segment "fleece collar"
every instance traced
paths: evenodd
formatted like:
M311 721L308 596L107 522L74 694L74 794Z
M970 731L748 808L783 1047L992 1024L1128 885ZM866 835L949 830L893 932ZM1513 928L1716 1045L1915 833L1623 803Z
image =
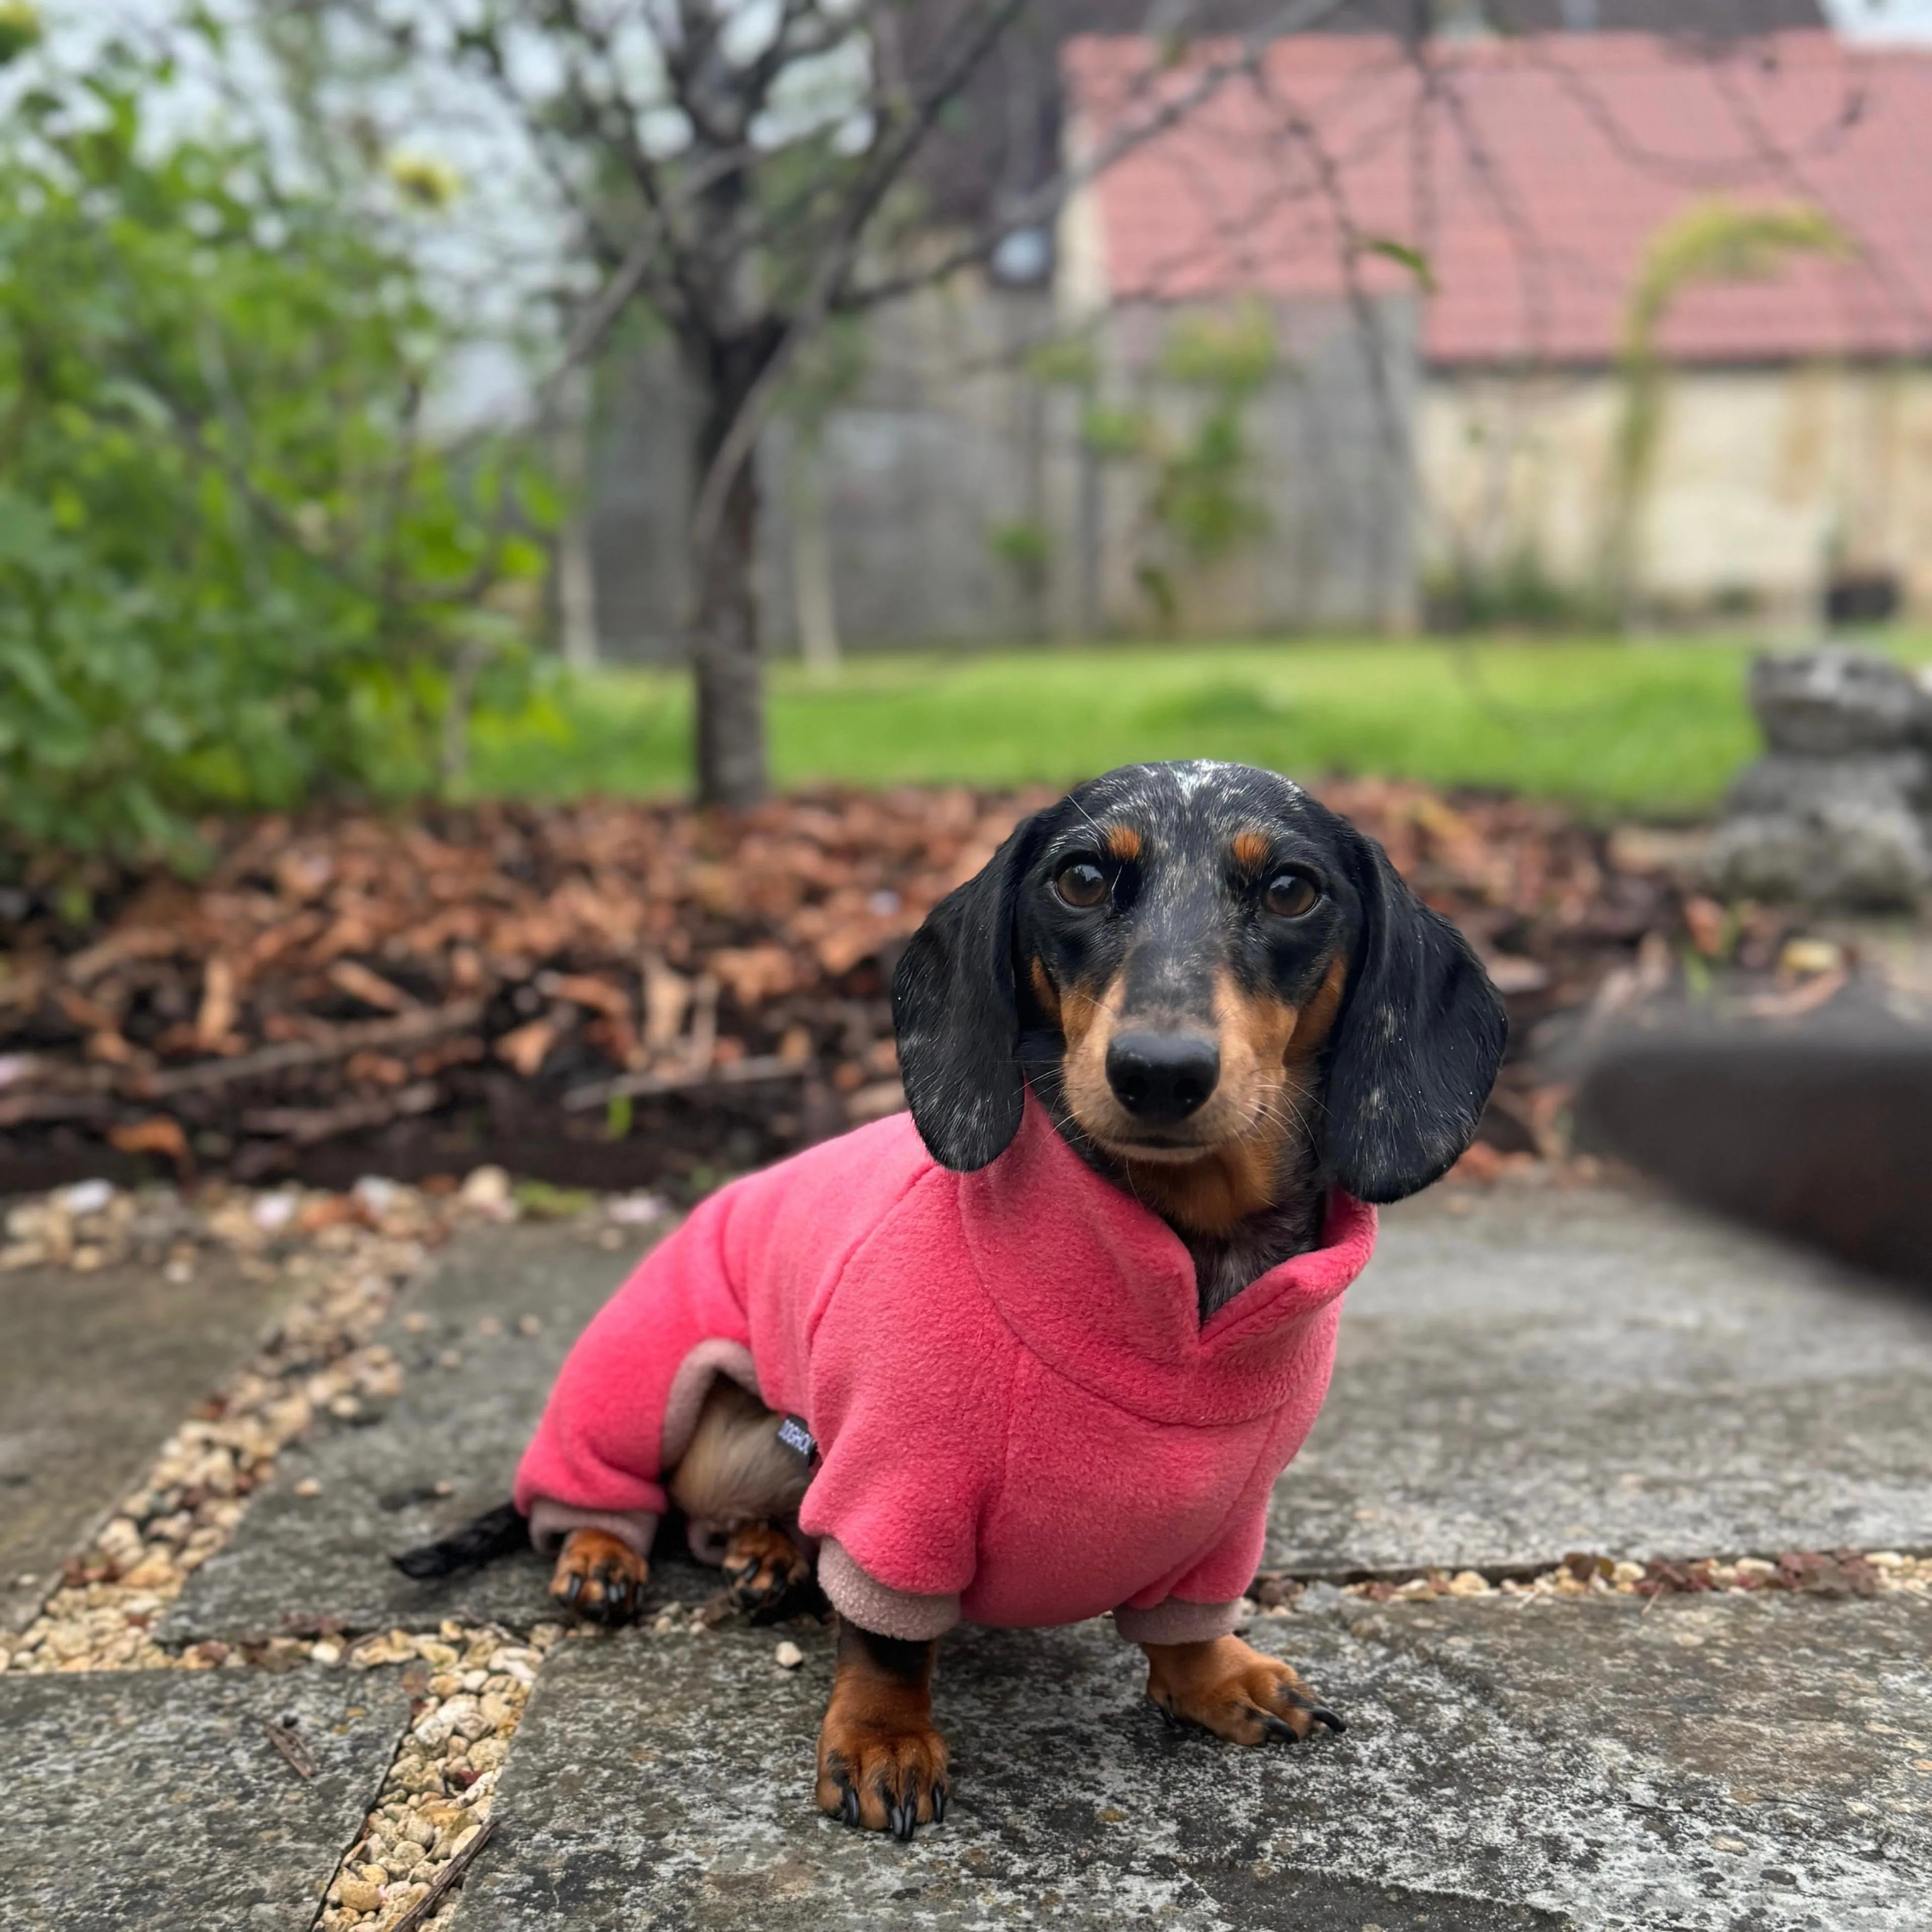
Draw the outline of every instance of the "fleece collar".
M1029 1093L1019 1132L1006 1151L987 1168L955 1180L968 1253L983 1288L1018 1340L1046 1366L1096 1395L1150 1421L1209 1427L1248 1422L1277 1408L1313 1377L1326 1384L1340 1298L1370 1258L1377 1226L1375 1210L1337 1190L1328 1200L1322 1247L1285 1262L1252 1282L1202 1325L1193 1259L1182 1240L1158 1216L1091 1171L1054 1130L1046 1112Z

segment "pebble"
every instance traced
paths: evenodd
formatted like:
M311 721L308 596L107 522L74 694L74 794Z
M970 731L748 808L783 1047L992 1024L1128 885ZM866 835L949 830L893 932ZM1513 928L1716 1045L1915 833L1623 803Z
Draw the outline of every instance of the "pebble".
M400 1190L395 1182L386 1178L370 1175L358 1179L352 1191L356 1198L373 1215L379 1217L388 1213L397 1201Z
M518 1332L526 1337L535 1336L542 1332L543 1324L540 1318L533 1314L525 1314L519 1318L516 1324Z
M322 1485L318 1479L314 1477L308 1477L298 1480L293 1486L293 1492L296 1496L304 1498L313 1498L322 1494Z
M1291 1606L1299 1614L1318 1614L1333 1609L1348 1601L1346 1592L1330 1581L1318 1580L1306 1586Z
M326 1640L316 1642L308 1652L311 1660L323 1666L333 1666L340 1662L344 1653L340 1646Z
M664 1199L652 1193L640 1193L619 1198L609 1203L606 1210L610 1220L622 1226L638 1226L648 1225L664 1217L670 1211Z
M805 1659L803 1651L794 1642L787 1640L779 1642L776 1649L776 1661L781 1668L788 1670L796 1670L802 1665Z
M446 1620L434 1637L397 1630L362 1639L356 1646L357 1660L399 1662L408 1658L460 1662L460 1672L440 1671L431 1688L437 1702L422 1711L397 1754L351 1855L330 1888L315 1932L347 1932L362 1927L364 1910L398 1917L474 1838L490 1814L496 1780L544 1653L565 1636L562 1626L540 1624L521 1642L494 1628L473 1628ZM360 1906L358 1887L380 1870L376 1906Z
M472 1171L464 1180L457 1197L462 1204L473 1208L488 1210L506 1207L510 1202L512 1190L509 1175L500 1166L483 1166Z
M61 1205L72 1216L80 1216L100 1212L112 1202L115 1190L112 1183L104 1178L94 1178L75 1183L58 1191L56 1198Z

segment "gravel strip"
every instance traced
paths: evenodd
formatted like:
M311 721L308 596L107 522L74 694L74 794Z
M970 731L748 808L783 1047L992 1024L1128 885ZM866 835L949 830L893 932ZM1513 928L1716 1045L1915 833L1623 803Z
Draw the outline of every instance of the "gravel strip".
M412 1689L411 1725L362 1828L328 1885L316 1932L376 1931L395 1924L428 1894L440 1872L471 1844L490 1816L497 1778L545 1653L564 1636L561 1626L545 1623L522 1640L494 1627L470 1628L446 1622L434 1636L395 1630L361 1640L345 1653L335 1644L316 1645L310 1655L357 1671L401 1664L405 1684ZM448 1924L460 1893L454 1888L422 1924Z
M292 1190L254 1192L216 1184L188 1198L166 1190L118 1192L104 1182L85 1182L10 1210L0 1268L64 1265L84 1271L124 1260L160 1268L170 1280L184 1282L213 1254L225 1252L248 1273L283 1274L295 1285L296 1298L247 1366L174 1432L142 1481L83 1552L70 1558L38 1618L18 1635L0 1634L0 1669L39 1672L237 1666L304 1656L308 1642L290 1638L240 1646L205 1642L173 1654L153 1642L148 1630L193 1570L229 1540L254 1491L272 1475L278 1454L323 1414L346 1421L369 1416L400 1392L403 1370L388 1347L372 1340L402 1286L460 1225L514 1218L520 1210L506 1176L485 1168L443 1195L370 1178L342 1195Z
M1828 1552L1785 1552L1774 1559L1760 1556L1639 1562L1588 1552L1572 1553L1559 1565L1528 1577L1489 1577L1476 1570L1432 1570L1400 1582L1378 1576L1343 1584L1265 1574L1258 1576L1244 1608L1249 1616L1282 1615L1333 1607L1349 1599L1387 1604L1495 1595L1522 1600L1609 1595L1646 1597L1681 1594L1801 1594L1834 1598L1866 1597L1898 1592L1932 1596L1932 1556L1888 1551L1868 1552L1840 1550Z

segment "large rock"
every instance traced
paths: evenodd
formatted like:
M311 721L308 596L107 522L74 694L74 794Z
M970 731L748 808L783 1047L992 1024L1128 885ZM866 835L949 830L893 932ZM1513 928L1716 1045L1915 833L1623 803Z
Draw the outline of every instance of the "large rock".
M1846 804L1875 809L1904 808L1921 814L1932 808L1932 753L1916 747L1864 754L1815 758L1786 752L1774 752L1747 767L1732 783L1724 802L1726 814L1761 814L1800 818Z
M409 1696L394 1672L160 1672L0 1677L0 1932L309 1932L335 1866L374 1797L409 1716ZM270 1740L268 1723L291 1727L310 1751L316 1774L303 1778Z
M1735 782L1707 855L1711 882L1725 895L1862 910L1910 910L1932 880L1932 692L1887 657L1834 647L1800 657L1759 657L1750 671L1750 700L1772 751Z
M1864 911L1909 910L1916 907L1932 877L1932 854L1923 820L1901 794L1886 795L1886 787L1862 784L1834 792L1821 785L1801 808L1784 812L1750 812L1725 818L1714 832L1706 859L1712 881L1725 896Z
M946 1822L904 1847L819 1816L808 1796L814 1739L830 1678L830 1638L810 1635L802 1670L779 1670L771 1636L745 1632L573 1642L547 1665L498 1790L499 1835L464 1894L458 1932L756 1926L762 1932L859 1932L890 1924L960 1932L1007 1926L1168 1926L1181 1932L1673 1927L1682 1932L1919 1932L1932 1838L1932 1775L1917 1767L1932 1730L1932 1604L1909 1599L1838 1602L1725 1599L1439 1601L1260 1621L1251 1636L1294 1662L1351 1722L1348 1735L1294 1750L1244 1750L1163 1729L1141 1694L1142 1660L1103 1625L1039 1633L958 1632L943 1646L936 1700L952 1749L957 1795Z
M1932 697L1912 675L1886 656L1843 646L1828 646L1802 656L1759 657L1751 668L1750 694L1752 706L1772 750L1823 758L1892 750L1932 741Z

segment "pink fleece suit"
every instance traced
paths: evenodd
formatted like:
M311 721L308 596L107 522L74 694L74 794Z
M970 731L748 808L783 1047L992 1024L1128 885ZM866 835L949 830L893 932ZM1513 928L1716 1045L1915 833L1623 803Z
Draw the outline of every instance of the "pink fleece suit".
M1330 1378L1342 1295L1372 1251L1375 1210L1338 1192L1328 1205L1323 1246L1273 1268L1201 1324L1192 1257L1163 1221L1086 1167L1030 1097L1016 1139L989 1167L964 1174L938 1166L904 1114L884 1119L734 1183L710 1198L643 1262L574 1345L518 1473L515 1496L541 1542L576 1523L610 1528L642 1551L667 1504L659 1477L680 1457L712 1374L730 1374L774 1409L804 1418L823 1454L803 1500L800 1527L820 1540L819 1580L839 1611L880 1635L928 1638L961 1619L1012 1628L1060 1624L1109 1611L1132 1641L1181 1642L1225 1634L1261 1558L1269 1490L1312 1426Z

